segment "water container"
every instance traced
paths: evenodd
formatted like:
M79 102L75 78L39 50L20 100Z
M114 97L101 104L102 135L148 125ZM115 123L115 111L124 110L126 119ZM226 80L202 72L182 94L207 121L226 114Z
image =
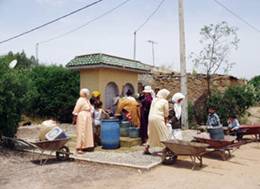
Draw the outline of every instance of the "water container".
M120 136L123 137L128 137L128 127L120 127Z
M49 131L45 136L46 139L50 141L58 139L62 139L67 138L67 136L64 131L60 128L59 127L55 127Z
M128 121L122 121L120 125L120 127L126 127L127 128L131 126L131 123Z
M129 127L128 130L128 134L130 138L138 138L139 136L139 128L131 127Z
M120 125L120 136L124 137L128 137L128 129L131 125L129 121L122 121Z
M117 119L105 119L107 120L102 120L101 125L101 143L103 148L106 149L115 149L119 147L120 143L120 135L119 120Z
M213 127L207 128L208 133L209 132L211 140L212 139L219 140L224 139L224 134L223 127L219 126L221 127Z

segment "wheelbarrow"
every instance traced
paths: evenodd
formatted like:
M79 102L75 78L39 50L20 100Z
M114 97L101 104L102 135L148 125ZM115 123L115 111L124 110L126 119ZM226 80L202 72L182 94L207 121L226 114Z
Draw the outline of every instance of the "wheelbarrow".
M260 140L260 124L256 125L241 125L239 129L242 135L242 136L247 135L255 135L256 140Z
M55 151L56 153L56 159L59 160L63 161L68 160L70 155L72 154L67 146L64 145L71 139L69 138L66 138L62 139L58 139L50 141L40 141L31 143L36 147L34 148L40 150L40 163L41 165L46 164L46 163L48 159L47 158L44 162L42 158L42 157L45 152L47 151L51 152L49 154L50 157ZM33 155L34 157L35 150L33 150Z
M196 166L196 159L199 160L199 165L201 168L203 164L202 160L202 156L207 152L206 150L209 145L195 142L191 142L179 140L166 140L168 141L163 141L161 142L165 145L165 149L163 150L162 157L162 163L168 165L174 164L176 161L178 156L188 156L191 158L193 166L192 168L193 170Z
M45 159L45 161L43 161L42 157L46 151L47 151L51 152L47 155L51 156L55 151L56 153L56 159L59 160L68 160L70 155L72 154L67 146L64 145L70 140L70 138L58 139L50 141L44 141L30 142L26 140L16 138L4 137L3 135L2 140L6 140L5 141L13 144L13 148L14 147L19 150L28 150L33 151L33 161L35 158L35 151L38 150L40 151L39 159L40 157L40 165L46 164L48 160L49 159Z
M195 136L194 137L194 141L197 142L205 144L208 144L208 147L209 151L207 152L219 152L220 156L221 156L222 160L226 160L231 157L231 152L238 148L245 143L241 141L236 141L236 137L227 135L224 136L224 139L211 139L209 135L207 133L203 133Z

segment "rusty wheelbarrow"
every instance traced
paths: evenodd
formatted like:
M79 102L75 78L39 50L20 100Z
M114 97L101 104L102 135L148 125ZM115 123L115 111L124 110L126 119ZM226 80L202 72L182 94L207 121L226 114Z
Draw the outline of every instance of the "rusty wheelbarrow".
M56 153L56 159L61 160L68 160L70 155L72 154L67 146L64 145L70 140L70 138L58 139L50 141L41 141L33 142L21 139L15 138L6 137L2 137L2 140L4 140L10 143L12 143L14 148L18 150L29 150L33 152L33 158L31 159L35 160L35 156L36 150L39 150L40 152L39 158L40 160L40 165L46 164L45 163L49 160L47 159L46 158L44 162L42 158L42 157L46 151L47 151L51 152L47 155L51 156L55 151Z
M208 144L209 153L212 152L219 152L220 156L221 156L222 160L226 160L231 157L231 152L238 148L242 145L246 143L241 141L236 141L236 137L227 135L224 136L224 139L219 140L215 139L211 139L209 135L205 133L202 134L199 134L195 136L194 137L194 141L205 144Z
M44 152L48 151L50 152L49 155L52 155L55 151L56 153L56 159L64 161L64 160L68 160L71 153L70 152L69 148L66 146L64 145L71 139L69 138L66 138L62 139L58 139L50 141L40 141L31 143L36 147L34 148L40 150L40 164L42 165L46 163L48 159L47 158L44 162L42 158ZM33 153L35 153L35 150L33 150Z
M196 159L200 160L199 161L199 165L201 168L203 164L202 160L202 156L207 152L206 150L209 145L195 142L191 142L179 140L166 140L168 141L163 141L161 142L165 145L165 149L163 150L162 159L162 163L168 165L174 164L176 161L178 156L188 156L191 158L193 165L192 169L194 169L196 166Z
M260 140L260 124L256 124L258 125L241 125L239 129L242 135L242 136L247 135L255 135L256 140Z

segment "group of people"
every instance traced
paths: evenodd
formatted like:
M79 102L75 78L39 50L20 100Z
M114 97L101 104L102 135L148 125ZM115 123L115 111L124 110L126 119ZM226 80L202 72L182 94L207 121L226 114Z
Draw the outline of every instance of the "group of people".
M144 153L149 155L149 146L162 146L161 141L169 139L171 134L167 128L166 124L170 122L174 128L180 128L181 110L181 102L185 97L181 93L177 93L172 97L173 107L174 107L171 111L169 108L169 102L168 100L170 93L167 89L162 89L155 92L152 90L151 86L145 86L141 94L136 98L133 97L132 91L128 90L125 97L119 98L115 98L113 106L115 106L114 111L106 111L102 109L102 103L100 99L101 94L97 91L93 91L90 98L90 91L85 88L80 90L80 96L76 103L73 113L73 124L75 124L77 128L77 138L76 149L78 153L82 153L85 151L94 151L94 146L99 144L99 138L101 119L111 116L117 116L124 120L128 120L134 127L140 128L140 135L142 142L142 144L146 146Z
M231 135L235 135L237 137L237 141L238 140L242 139L242 133L240 131L240 124L238 120L236 115L233 113L228 116L227 124L228 122L228 128L230 132ZM208 109L208 113L207 126L212 127L222 127L222 125L220 121L220 119L217 113L216 112L216 108L214 106L210 106Z

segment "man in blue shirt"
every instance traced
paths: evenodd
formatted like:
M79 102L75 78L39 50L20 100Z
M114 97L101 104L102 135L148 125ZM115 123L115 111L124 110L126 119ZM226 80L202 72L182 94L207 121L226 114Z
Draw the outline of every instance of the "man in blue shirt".
M216 108L214 107L209 107L208 109L208 113L207 126L216 127L222 126L220 122L220 119L216 112Z

